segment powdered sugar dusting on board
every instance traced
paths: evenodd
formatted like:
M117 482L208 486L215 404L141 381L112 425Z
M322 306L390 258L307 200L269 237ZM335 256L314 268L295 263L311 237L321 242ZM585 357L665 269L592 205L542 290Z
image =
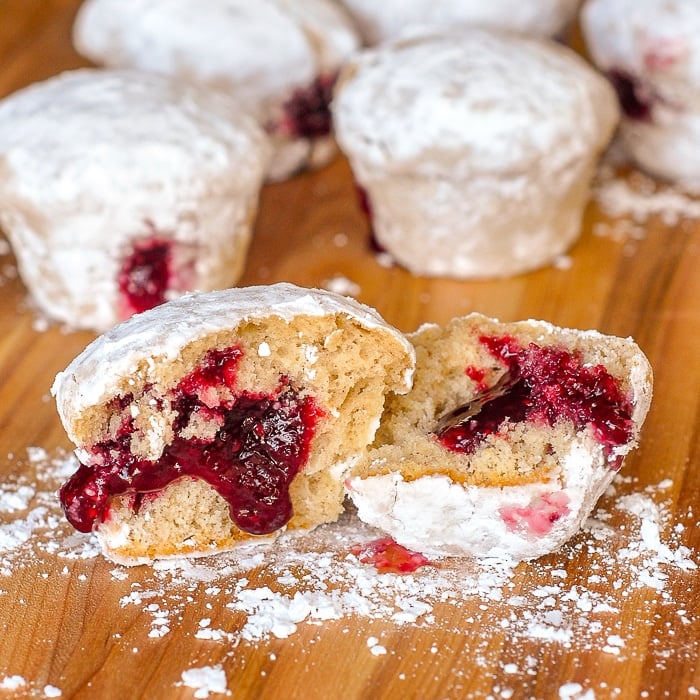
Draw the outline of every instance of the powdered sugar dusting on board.
M603 165L599 170L592 192L593 198L606 216L610 217L610 221L598 220L593 226L593 234L618 240L643 239L646 235L646 226L651 219L655 217L665 226L670 227L690 224L700 218L700 191L690 190L679 185L662 184L637 171L629 173L619 172L611 165Z
M366 633L366 654L389 658L398 652L387 629L419 628L426 634L446 631L457 636L469 650L470 663L500 670L493 677L492 697L512 697L513 690L535 674L541 649L554 657L565 650L583 654L602 651L612 664L651 654L661 669L669 656L665 638L672 634L685 640L680 652L694 659L700 651L700 618L689 583L697 574L697 556L684 544L685 534L698 525L698 516L690 509L672 523L669 515L674 487L670 479L642 489L632 478L619 476L581 533L559 553L531 562L439 560L406 575L378 572L351 552L354 545L369 543L381 535L348 512L336 523L302 535L283 535L273 544L251 546L212 558L163 560L151 567L123 568L104 561L94 536L75 533L62 516L55 491L77 465L74 456L34 448L25 456L8 457L11 476L0 488L0 606L16 573L29 568L46 587L69 576L76 586L89 585L90 576L99 571L126 619L138 618L145 626L138 644L155 644L173 634L212 646L218 660L234 659L239 645L254 645L264 650L284 639L289 645L303 628L306 640L314 627L321 636L325 627L372 629L373 621L382 620L381 632ZM196 698L227 691L225 667L192 664L175 683L195 689ZM610 688L590 688L578 678L558 689L561 698L590 698L614 696ZM0 678L0 688L21 681L38 692L45 686L24 678L21 669L8 668ZM133 623L112 631L113 644L127 644ZM648 648L641 649L635 641L640 625L648 629ZM449 653L436 643L429 654Z
M9 242L2 236L2 232L0 232L0 287L11 281L16 279L18 275L18 271L15 263L13 259L9 257L12 251Z
M195 689L194 698L208 698L211 693L231 695L227 687L227 682L225 672L222 666L218 665L216 666L207 666L188 669L182 672L182 685Z

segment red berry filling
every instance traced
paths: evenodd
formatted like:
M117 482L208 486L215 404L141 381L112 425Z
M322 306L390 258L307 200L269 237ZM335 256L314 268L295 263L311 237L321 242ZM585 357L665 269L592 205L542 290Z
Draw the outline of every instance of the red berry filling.
M482 392L486 391L488 389L488 385L486 382L486 369L472 366L468 366L465 370L465 374L473 381L475 382L477 391Z
M154 237L144 240L136 241L130 253L124 260L118 276L122 316L126 318L154 307L166 301L166 293L171 286L173 277L172 264L172 242L158 237Z
M408 549L397 543L390 537L385 537L363 545L354 545L350 550L362 563L371 564L381 573L411 573L424 566L433 564L422 554Z
M356 183L355 186L357 198L360 209L367 219L369 227L370 239L370 247L373 252L381 254L386 252L386 248L380 244L377 239L373 224L373 211L370 197L366 189Z
M643 61L646 68L651 71L665 71L673 69L678 62L687 57L689 50L688 42L684 38L678 37L656 37L652 44L643 53Z
M332 118L330 107L336 76L325 74L317 77L309 86L296 89L288 100L283 104L283 116L276 129L280 133L293 138L314 138L326 136L331 133Z
M652 109L655 98L643 85L630 74L622 70L614 69L608 72L608 78L617 92L619 102L622 110L627 117L634 120L648 122L652 122Z
M633 433L632 406L622 393L619 382L601 365L594 366L583 363L580 353L554 347L541 347L534 343L525 348L521 347L515 338L508 336L481 336L480 341L492 355L505 365L511 380L508 390L486 402L475 415L472 411L463 421L454 421L447 427L437 433L438 440L449 449L471 455L490 434L498 434L502 426L526 421L552 426L560 420L570 420L578 432L590 426L596 439L605 446L607 452L630 441ZM478 372L467 369L467 374L478 376Z
M548 534L551 530L554 523L570 513L568 505L570 501L569 497L562 491L548 494L543 494L537 498L530 504L526 506L511 505L501 507L498 512L508 528L512 531L524 529L535 535L540 536Z
M357 197L361 212L366 215L368 219L372 219L372 208L370 198L365 188L356 183L355 186Z
M126 493L136 494L133 507L137 508L143 494L158 492L173 481L184 476L202 478L229 502L232 520L240 529L255 535L268 534L284 526L293 515L289 489L291 482L305 464L318 420L323 414L312 397L300 395L284 377L277 392L266 394L243 391L233 394L229 391L235 382L235 368L243 353L238 347L210 352L196 369L184 378L173 392L170 400L177 416L173 422L174 438L157 460L151 461L134 456L130 449L134 426L129 409L132 397L118 397L116 406L124 408L121 427L114 438L94 445L91 450L96 463L89 466L82 465L60 491L60 499L68 519L79 531L88 532L108 515L110 497ZM183 437L182 433L194 416L214 421L217 428L214 438ZM220 392L226 395L214 406L209 401L211 396Z

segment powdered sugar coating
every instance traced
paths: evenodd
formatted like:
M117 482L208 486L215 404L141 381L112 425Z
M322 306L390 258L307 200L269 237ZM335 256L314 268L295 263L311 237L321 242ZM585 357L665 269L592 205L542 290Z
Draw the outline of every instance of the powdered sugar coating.
M410 355L414 354L412 345L401 333L385 322L375 310L352 299L321 290L308 289L285 283L264 286L236 288L206 293L189 294L136 316L116 326L93 342L62 372L57 375L51 390L56 399L59 414L71 440L75 437L70 429L72 417L104 400L124 375L128 375L140 361L166 361L176 359L185 345L208 334L235 328L242 322L274 316L290 321L300 315L315 317L337 314L345 315L366 328L383 330L404 346ZM410 388L412 372L407 372L404 379L406 389Z
M581 28L592 60L602 71L622 73L634 82L634 93L645 105L649 113L645 118L623 117L621 133L623 142L631 155L642 168L666 178L694 184L700 181L700 166L693 154L700 145L700 21L700 5L693 0L681 0L671 3L660 0L588 0L581 12Z
M446 27L450 28L472 26L511 30L537 36L553 36L560 32L575 15L580 0L539 0L535 2L523 2L519 0L497 0L486 3L479 0L395 0L385 0L379 3L374 0L342 0L357 23L365 40L371 45L396 37L408 28L418 26L422 29L433 27Z
M413 481L405 481L400 473L373 476L367 479L356 477L349 480L348 490L361 520L390 534L397 542L431 557L450 555L485 557L511 557L517 560L535 558L557 550L579 530L616 473L607 466L599 446L581 441L573 444L562 466L561 478L557 481L500 488L460 485L443 476L426 476ZM511 510L536 508L539 499L551 497L553 493L561 496L567 507L559 509L559 516L547 531L533 532L525 519L513 526L504 515Z
M367 191L377 240L401 263L417 274L469 277L507 275L538 267L563 252L577 236L594 164L616 126L618 113L615 96L607 82L569 49L549 41L474 30L459 34L406 39L363 52L343 71L333 106L337 138L361 186Z
M517 175L539 165L552 172L600 147L610 134L617 116L610 88L578 55L556 43L472 30L456 36L447 35L401 41L363 52L350 63L333 105L339 141L361 172L373 166L393 175L409 172L416 175L464 179L474 175Z
M266 126L278 119L283 104L296 88L307 87L318 75L335 73L343 62L358 47L359 39L348 17L329 0L258 0L253 3L242 0L216 0L202 3L191 0L88 0L78 13L73 32L74 45L81 54L101 65L150 71L213 86L228 92ZM308 140L280 140L279 151L270 163L272 179L281 179L297 169L303 160L312 156ZM319 157L327 160L329 154L321 153Z
M157 234L174 241L193 256L191 288L209 289L234 284L242 271L258 196L269 155L268 140L252 118L243 114L229 97L157 76L125 71L84 70L65 73L17 92L0 103L0 220L14 247L23 278L39 306L52 317L78 327L103 330L119 320L117 278L121 263L132 241Z

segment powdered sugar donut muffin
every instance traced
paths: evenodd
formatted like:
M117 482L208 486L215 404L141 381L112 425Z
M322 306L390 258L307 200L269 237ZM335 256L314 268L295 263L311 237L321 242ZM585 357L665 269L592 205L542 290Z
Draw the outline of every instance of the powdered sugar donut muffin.
M19 91L0 102L0 223L11 241L17 257L20 273L37 305L52 318L78 328L104 330L120 320L190 289L216 289L236 284L244 265L270 148L265 135L252 117L242 114L228 97L195 87L180 84L163 77L130 72L86 69L65 73Z
M74 44L79 53L100 65L157 72L219 88L229 93L254 114L267 129L276 147L267 177L278 181L308 165L314 167L327 163L336 152L331 133L329 102L336 73L343 62L360 44L356 29L344 12L330 0L209 0L203 3L192 0L87 0L81 7L74 25Z
M619 118L616 98L608 82L572 51L552 41L472 30L457 34L406 39L365 51L348 63L340 78L333 105L336 135L367 198L377 241L402 265L415 274L467 278L507 276L547 265L577 239L597 159L611 137Z
M553 552L577 532L629 453L635 447L652 398L652 372L647 359L633 340L556 327L543 321L501 323L476 313L450 321L444 328L428 324L409 336L416 348L417 360L413 389L406 395L389 400L373 450L348 479L348 490L362 520L387 532L399 543L433 557L457 555L527 559Z
M59 492L68 520L81 531L95 531L109 559L133 565L169 555L205 555L273 535L285 529L307 529L336 519L343 508L343 474L372 442L388 392L405 392L410 386L415 359L411 344L372 309L330 292L280 284L186 295L127 320L93 342L56 379L52 388L62 423L76 447L81 466Z
M375 0L341 0L357 24L365 43L372 45L396 38L405 31L445 28L451 29L473 27L508 30L541 37L558 35L575 17L580 0L539 0L535 2L523 2L519 0L496 0L488 3L478 0L387 0L379 3Z
M694 0L678 0L674 2L659 0L589 0L582 9L581 26L587 48L594 63L606 73L617 90L623 114L620 132L622 143L637 165L654 175L685 184L700 185L700 160L697 156L700 145L700 4Z

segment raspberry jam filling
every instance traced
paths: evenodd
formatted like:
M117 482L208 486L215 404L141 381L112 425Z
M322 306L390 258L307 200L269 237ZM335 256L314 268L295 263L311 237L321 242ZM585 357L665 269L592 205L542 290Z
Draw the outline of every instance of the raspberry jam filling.
M126 318L159 305L166 301L166 292L171 286L173 277L172 264L172 242L158 237L135 241L131 252L124 260L118 276L118 283L122 316Z
M422 554L408 549L397 543L391 537L386 537L375 540L364 545L354 545L351 549L352 554L358 557L360 562L373 565L379 573L395 573L400 574L411 573L424 566L434 565Z
M639 121L652 122L652 108L655 97L637 80L630 74L623 70L613 69L606 74L617 93L621 109L628 118Z
M369 242L372 252L381 254L386 252L386 248L380 244L376 236L373 224L373 211L371 201L367 190L355 182L355 187L358 204L361 211L365 216L368 223L370 237Z
M613 448L630 442L633 433L632 406L622 393L619 382L601 365L584 364L579 353L555 347L541 347L534 343L524 348L511 336L481 336L480 341L494 357L506 365L509 378L507 390L484 403L476 413L465 409L465 419L453 421L445 428L437 432L438 439L447 449L471 455L489 435L498 434L503 426L526 421L551 426L561 420L571 421L578 432L590 426L595 437L604 447L609 457ZM472 378L481 376L477 369L468 367L464 370Z
M288 100L283 104L283 116L275 129L280 133L293 138L316 138L330 135L332 119L330 107L336 75L323 74L318 76L309 86L296 89Z
M284 377L275 393L227 392L235 383L235 368L242 354L238 347L211 351L197 368L183 379L172 393L171 404L177 415L172 425L175 436L157 460L151 461L134 456L130 449L134 428L130 410L132 396L117 397L114 408L123 410L121 426L114 438L94 445L91 451L96 460L90 467L83 465L61 489L60 499L68 519L78 531L88 532L107 517L111 497L127 493L135 494L134 507L138 507L143 494L156 493L178 478L186 476L203 479L228 501L233 522L242 530L255 535L269 534L285 525L293 515L289 486L306 462L317 422L323 414L312 397L300 395ZM218 426L214 436L208 438L182 437L192 418L203 419ZM216 402L211 399L223 390L229 397Z
M570 513L569 504L570 500L565 492L558 492L540 495L528 505L507 505L500 508L499 513L509 530L514 531L524 529L533 535L540 536L548 534L556 522Z

